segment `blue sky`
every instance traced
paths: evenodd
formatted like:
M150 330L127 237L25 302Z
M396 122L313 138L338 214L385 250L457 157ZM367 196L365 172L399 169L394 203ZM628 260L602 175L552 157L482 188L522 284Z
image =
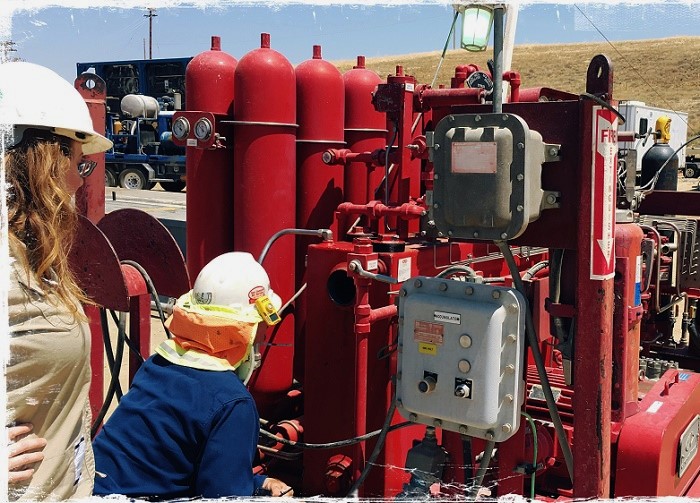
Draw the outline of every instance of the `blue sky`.
M223 4L213 7L163 7L162 1L153 22L153 58L193 56L209 48L211 34L222 36L222 49L239 59L247 52L260 46L260 32L271 32L272 47L285 55L295 65L311 57L312 45L322 44L324 58L330 60L349 60L361 54L369 57L442 50L454 12L450 4L431 3L391 6L387 5L273 4L261 1L256 6ZM69 80L74 79L76 62L135 59L144 57L144 42L148 36L148 21L145 8L126 9L113 7L88 8L38 7L28 11L17 11L10 17L10 32L3 37L15 41L16 56L50 67ZM700 35L700 3L686 1L645 4L540 3L521 5L515 43L562 43L604 40L596 27L611 41L654 38L683 35ZM116 0L112 2L95 0L89 4L116 5ZM140 4L158 6L158 1L141 0Z

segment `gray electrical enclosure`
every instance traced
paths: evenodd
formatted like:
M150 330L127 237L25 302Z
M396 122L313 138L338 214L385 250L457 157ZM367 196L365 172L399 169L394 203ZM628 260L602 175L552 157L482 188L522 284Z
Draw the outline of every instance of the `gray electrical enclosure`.
M406 281L400 292L397 391L397 407L402 415L413 421L480 438L504 441L518 430L524 393L523 368L525 313L525 299L515 289L436 278L418 277Z
M429 217L430 224L441 236L470 239L502 240L515 238L524 232L528 224L539 217L543 204L544 192L541 185L541 168L546 159L545 151L547 146L538 132L530 130L523 119L513 114L500 113L496 114L476 114L450 115L440 121L432 135L428 135L427 139L434 168L434 189L429 195L430 204Z

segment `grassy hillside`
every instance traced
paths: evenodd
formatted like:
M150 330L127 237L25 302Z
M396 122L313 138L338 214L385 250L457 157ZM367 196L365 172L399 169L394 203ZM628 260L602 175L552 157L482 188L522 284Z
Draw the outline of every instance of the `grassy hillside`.
M515 46L512 68L520 72L523 88L544 86L574 93L584 92L587 67L594 56L603 53L613 62L614 85L613 92L615 100L639 100L649 105L689 113L689 136L700 133L700 37L676 37L667 39L615 42L614 47L606 43L590 43L551 45L527 45ZM405 73L415 76L419 83L431 83L439 61L440 51L435 52L367 59L367 67L378 72L383 77L394 73L396 64L402 64ZM444 84L448 87L456 65L472 63L486 69L486 60L492 57L492 48L483 53L471 53L461 50L449 50L442 65L436 84ZM335 62L342 72L353 67L354 61Z

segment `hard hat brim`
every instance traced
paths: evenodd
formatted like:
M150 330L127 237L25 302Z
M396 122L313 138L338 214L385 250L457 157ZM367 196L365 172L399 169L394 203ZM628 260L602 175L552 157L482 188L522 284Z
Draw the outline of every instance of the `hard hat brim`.
M69 138L81 143L83 155L89 155L104 152L110 150L113 146L113 142L102 135L94 131L76 131L60 128L54 128L54 133Z

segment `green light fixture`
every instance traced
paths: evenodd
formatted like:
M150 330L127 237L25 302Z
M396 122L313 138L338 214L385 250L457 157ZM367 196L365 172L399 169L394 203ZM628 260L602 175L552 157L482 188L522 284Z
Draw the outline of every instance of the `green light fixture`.
M474 4L459 5L458 9L462 12L462 26L461 47L471 52L481 52L486 50L489 41L493 20L494 14L492 5Z

